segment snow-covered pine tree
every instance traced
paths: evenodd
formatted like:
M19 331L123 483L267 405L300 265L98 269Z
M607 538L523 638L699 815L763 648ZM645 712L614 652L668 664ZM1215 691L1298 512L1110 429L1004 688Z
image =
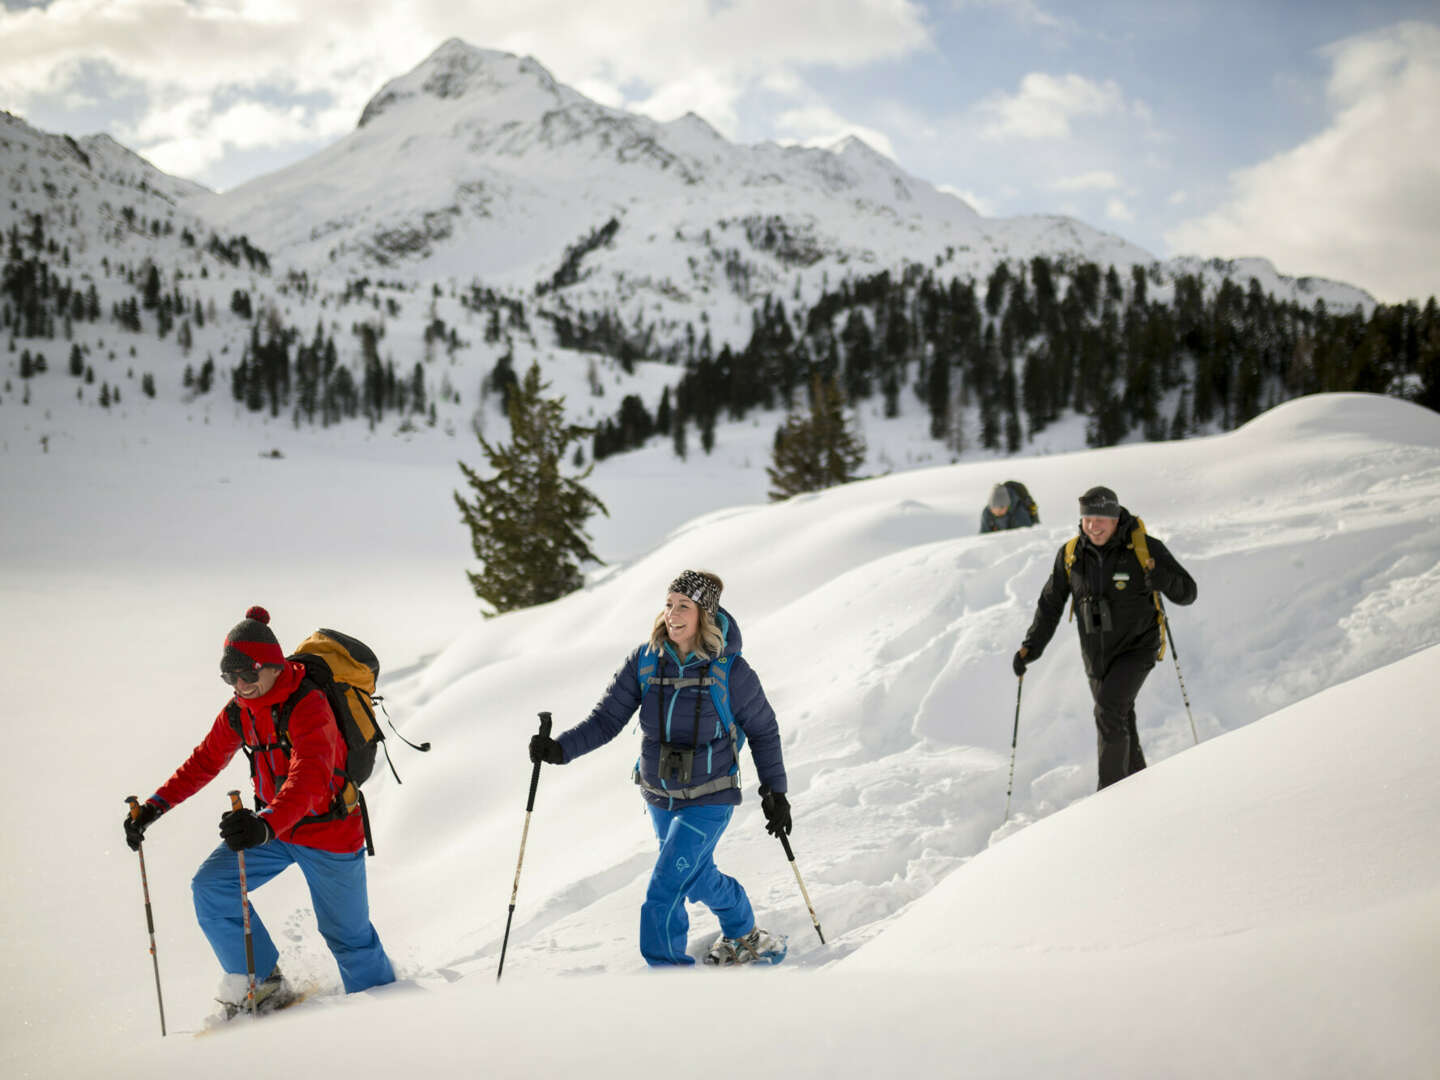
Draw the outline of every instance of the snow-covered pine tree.
M474 497L468 501L457 491L453 497L471 534L473 552L482 565L481 573L466 572L475 593L500 613L557 599L582 586L581 561L602 562L590 548L584 525L594 510L609 515L603 503L582 484L594 465L572 478L560 475L570 445L591 435L591 429L564 423L564 398L546 399L538 365L534 363L509 396L510 444L492 445L476 432L492 475L485 477L462 462L459 466Z
M799 493L821 490L857 479L855 471L865 459L866 449L863 439L852 430L845 412L846 403L843 393L833 380L823 382L817 377L812 380L810 415L806 416L798 411L789 414L776 437L771 466L766 468L772 487L769 495L772 501L779 501Z

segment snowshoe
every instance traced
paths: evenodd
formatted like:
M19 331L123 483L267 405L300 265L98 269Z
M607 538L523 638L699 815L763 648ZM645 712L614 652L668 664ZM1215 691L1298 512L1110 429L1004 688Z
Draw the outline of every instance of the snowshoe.
M257 1015L263 1015L278 1011L298 1002L304 995L291 986L277 967L263 980L255 985L255 1010ZM228 1021L241 1014L249 1012L248 989L248 979L243 976L225 976L221 997L217 999L223 1010L221 1020Z
M748 934L736 939L721 937L706 954L704 962L708 965L724 967L747 964L760 964L775 965L783 961L788 951L788 938L784 935L771 933L757 927Z

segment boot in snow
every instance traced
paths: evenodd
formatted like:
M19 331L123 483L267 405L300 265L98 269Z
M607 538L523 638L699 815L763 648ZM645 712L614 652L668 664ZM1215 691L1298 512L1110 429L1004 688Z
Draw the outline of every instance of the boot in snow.
M705 956L705 964L717 966L728 966L755 963L774 965L782 962L788 950L788 938L784 935L774 934L757 927L744 936L734 939L722 936Z
M263 980L256 983L255 1002L257 1015L276 1011L294 1003L300 997L284 977L278 966ZM224 1010L224 1019L229 1020L241 1013L249 1012L248 989L248 976L239 974L227 974L222 979L220 995L217 999Z

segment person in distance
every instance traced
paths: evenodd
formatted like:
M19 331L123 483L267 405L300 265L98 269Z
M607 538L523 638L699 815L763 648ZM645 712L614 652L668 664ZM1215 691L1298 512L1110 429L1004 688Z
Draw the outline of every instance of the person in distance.
M986 533L1032 526L1038 523L1028 501L1028 492L1020 493L1013 490L1011 481L994 485L986 506L981 512L980 533Z

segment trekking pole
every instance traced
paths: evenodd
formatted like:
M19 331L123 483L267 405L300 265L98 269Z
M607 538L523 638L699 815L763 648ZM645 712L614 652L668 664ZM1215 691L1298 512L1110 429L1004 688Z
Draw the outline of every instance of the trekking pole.
M148 880L143 852L143 841L137 841L137 847L145 911L149 936L149 950L153 962L162 1037L167 1035L161 988L152 909L148 889ZM132 820L139 816L141 808L137 797L132 795L125 800L129 805Z
M1173 628L1164 613L1162 604L1161 613L1165 623L1165 629L1168 639L1182 695L1191 727L1195 745L1198 745L1198 735L1192 713L1178 658L1178 650L1173 633Z
M1017 686L1017 700L1014 724L1012 735L1012 755L1010 764L1009 779L1006 802L1005 815L1002 825L1008 821L1008 817L1013 789L1013 781L1016 757L1016 750L1018 742L1018 726L1020 715L1021 694L1023 690L1023 674L1018 677Z
M241 897L248 982L247 1001L252 1018L256 1017L256 983L252 931L246 878L245 857L243 849L237 851L240 891ZM228 791L232 812L243 809L239 790Z
M787 836L782 832L779 837L797 882L813 923L822 945L826 943L822 929L800 873Z
M515 908L521 871L528 834L542 763L538 761L534 763L527 802L519 856L507 915L507 919L496 978L498 982L501 978L511 924ZM539 735L548 739L552 726L552 721L550 712L540 712Z

